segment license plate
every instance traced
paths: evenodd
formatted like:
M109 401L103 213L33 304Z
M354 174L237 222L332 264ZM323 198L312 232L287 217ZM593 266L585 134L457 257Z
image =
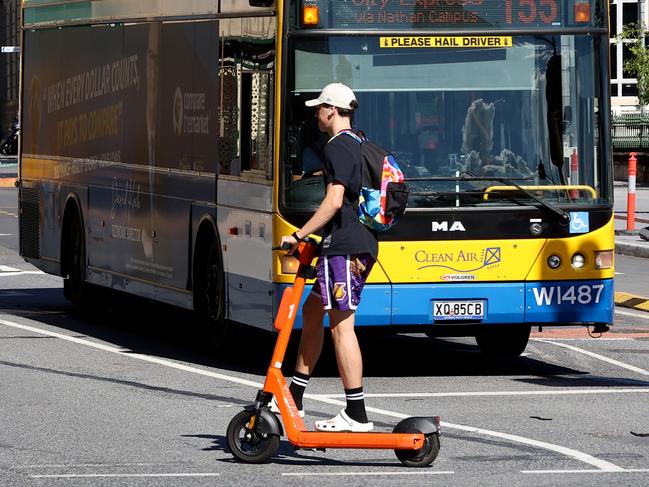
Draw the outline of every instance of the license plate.
M433 320L480 320L484 319L484 313L485 301L433 301Z

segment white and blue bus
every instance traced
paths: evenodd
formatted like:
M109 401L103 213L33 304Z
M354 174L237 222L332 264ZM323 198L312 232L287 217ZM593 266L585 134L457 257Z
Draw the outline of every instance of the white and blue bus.
M410 205L399 224L381 236L378 263L370 276L357 317L358 325L444 336L474 336L484 352L517 355L524 350L532 326L583 325L603 329L613 321L613 263L612 164L609 137L608 4L600 0L464 0L449 2L422 0L219 0L125 2L120 0L24 0L23 11L20 185L21 256L44 271L65 277L65 296L81 307L96 289L109 288L197 311L217 343L225 340L235 322L270 330L283 288L291 284L296 261L271 248L306 221L325 193L319 167L323 141L312 113L303 102L335 80L353 87L359 102L354 126L395 154L409 181Z

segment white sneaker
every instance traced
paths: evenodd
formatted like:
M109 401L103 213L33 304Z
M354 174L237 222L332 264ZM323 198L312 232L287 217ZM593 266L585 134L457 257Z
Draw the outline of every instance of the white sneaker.
M371 422L364 423L358 422L349 417L343 408L334 418L327 420L315 421L315 429L319 431L334 432L369 432L373 430L373 423Z
M278 405L278 404L275 397L273 397L270 404L270 411L274 413L279 414L280 412ZM305 410L301 409L303 410L298 410L298 413L301 418L305 418Z

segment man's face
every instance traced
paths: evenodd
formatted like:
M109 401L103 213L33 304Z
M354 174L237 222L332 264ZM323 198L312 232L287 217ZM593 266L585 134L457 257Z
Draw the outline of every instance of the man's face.
M324 105L318 105L316 108L315 116L318 122L318 126L319 130L323 132L327 132L332 120L334 112L334 108L330 106L322 104Z

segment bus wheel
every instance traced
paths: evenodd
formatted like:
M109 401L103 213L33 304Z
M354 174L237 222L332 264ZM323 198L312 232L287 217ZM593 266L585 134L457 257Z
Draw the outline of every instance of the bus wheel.
M78 312L83 310L87 304L88 294L88 287L85 281L85 254L86 256L85 241L82 225L79 216L75 215L72 219L68 232L66 249L67 277L64 281L64 295L71 303L74 310Z
M222 349L228 342L231 336L233 325L225 319L225 281L218 241L214 241L211 245L208 252L206 264L202 277L200 302L199 303L203 320L209 337L212 344L215 349Z
M476 335L476 340L481 352L487 355L497 357L517 357L524 351L528 342L531 330L531 326L513 326L485 327L483 331Z

